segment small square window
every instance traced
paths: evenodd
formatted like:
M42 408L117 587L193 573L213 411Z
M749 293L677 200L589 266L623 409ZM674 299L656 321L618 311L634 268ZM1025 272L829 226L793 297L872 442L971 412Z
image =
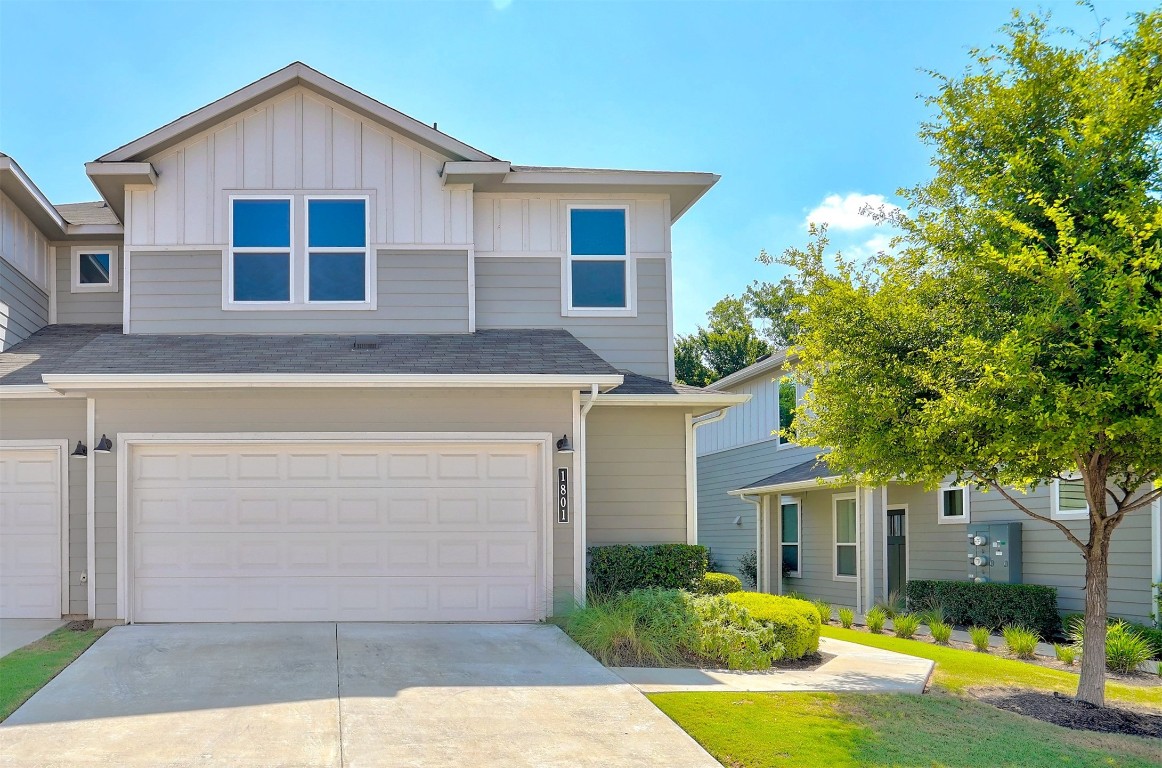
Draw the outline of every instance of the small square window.
M1052 518L1063 519L1078 519L1089 518L1089 507L1083 480L1070 478L1066 480L1054 480L1050 486Z
M117 288L117 261L115 248L95 248L79 246L72 249L72 269L71 292L115 292Z
M969 522L969 502L968 489L964 487L957 487L947 486L938 490L938 523L945 524L960 524Z

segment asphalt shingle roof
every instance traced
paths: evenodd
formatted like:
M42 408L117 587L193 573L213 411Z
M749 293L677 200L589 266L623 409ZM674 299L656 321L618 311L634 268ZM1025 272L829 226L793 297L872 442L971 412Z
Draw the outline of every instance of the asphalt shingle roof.
M744 486L741 490L801 482L818 479L837 476L839 473L828 466L824 457L820 456L794 466L785 470Z
M97 201L54 205L56 211L70 224L78 225L93 224L116 224L120 223L111 208L103 201Z
M650 395L717 394L700 388L678 383L674 383L622 370L620 371L624 379L622 384L611 390L607 394L646 394Z
M616 375L618 371L566 331L539 329L485 330L470 334L401 334L373 336L377 343L376 349L354 349L355 335L123 335L119 326L89 326L59 325L46 327L0 356L0 384L40 384L42 374L304 373L311 374L377 373L394 374L523 374Z

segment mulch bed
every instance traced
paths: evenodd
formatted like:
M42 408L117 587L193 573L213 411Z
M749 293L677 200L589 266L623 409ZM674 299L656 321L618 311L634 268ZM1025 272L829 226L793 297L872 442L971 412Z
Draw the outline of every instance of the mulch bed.
M74 620L76 621L71 621L66 624L66 628L71 631L87 631L92 629L94 624L93 620Z
M1013 694L979 696L980 700L1002 709L1068 728L1162 739L1162 715L1154 715L1113 707L1097 707L1059 693L1021 692Z

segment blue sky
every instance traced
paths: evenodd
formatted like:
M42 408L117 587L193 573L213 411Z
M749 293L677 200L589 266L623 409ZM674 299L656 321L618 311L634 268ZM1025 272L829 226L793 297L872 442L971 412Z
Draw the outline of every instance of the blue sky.
M994 41L1012 6L1011 2L575 3L512 0L412 3L334 2L23 2L0 0L0 149L12 155L55 203L97 199L82 164L297 59L499 158L527 164L713 171L723 179L673 230L676 331L692 331L715 301L757 279L778 278L780 269L755 263L760 248L773 253L804 242L806 217L832 221L833 241L848 252L874 250L878 233L853 214L867 195L895 201L895 190L927 176L927 153L914 136L925 109L917 95L933 89L925 68L953 74L967 64L967 49ZM1049 3L1057 21L1090 33L1097 17L1069 2ZM1097 13L1118 29L1139 5L1096 0Z

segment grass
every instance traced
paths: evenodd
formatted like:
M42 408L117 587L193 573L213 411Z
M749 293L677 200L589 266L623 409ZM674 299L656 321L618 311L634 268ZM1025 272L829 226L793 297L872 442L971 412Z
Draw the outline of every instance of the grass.
M75 631L62 627L43 638L0 659L0 721L4 720L22 704L91 646L107 630L99 629Z
M877 635L825 625L822 629L823 636L933 660L936 664L933 683L943 689L952 692L960 692L973 687L1020 687L1073 694L1076 690L1078 677L1076 673L1043 667L1033 664L976 652L940 646L917 640L907 640L884 635ZM1106 681L1107 701L1141 705L1162 709L1162 686L1151 687L1130 685L1115 681Z
M649 695L651 700L728 768L842 768L862 766L977 768L1140 768L1157 765L1157 741L1073 731L1006 712L973 700L941 694L920 696L795 693L666 693Z

